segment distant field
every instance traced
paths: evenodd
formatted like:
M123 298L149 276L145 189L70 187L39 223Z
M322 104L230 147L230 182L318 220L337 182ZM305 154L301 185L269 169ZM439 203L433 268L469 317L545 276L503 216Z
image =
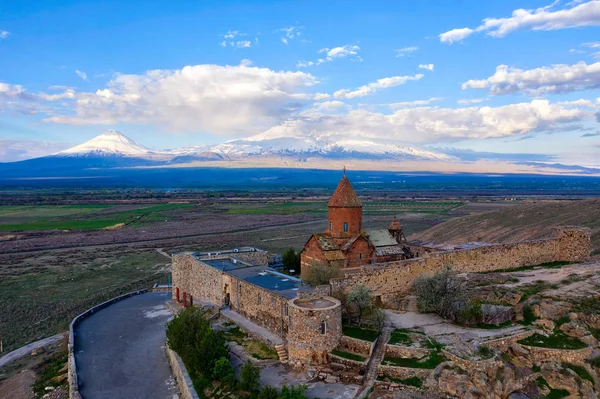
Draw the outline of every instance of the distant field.
M0 206L0 231L60 230L79 229L101 229L124 223L136 222L143 217L146 221L164 219L164 212L194 206L193 204L175 204L141 205L123 212L120 207L115 205L101 205L91 204L89 205L54 205L32 206Z
M274 202L259 204L260 203L215 205L213 209L222 209L228 213L233 214L285 214L308 213L325 214L327 211L327 202ZM428 213L443 214L463 205L465 203L459 202L438 202L416 201L392 201L386 202L378 201L370 202L364 201L364 214L370 215L384 214L411 213Z

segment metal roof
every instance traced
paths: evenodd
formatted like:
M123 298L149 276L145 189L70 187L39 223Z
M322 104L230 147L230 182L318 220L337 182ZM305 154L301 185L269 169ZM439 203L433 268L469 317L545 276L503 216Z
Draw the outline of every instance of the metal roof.
M369 236L369 239L375 247L394 246L399 244L393 237L387 229L375 229L371 230L366 230L366 232Z

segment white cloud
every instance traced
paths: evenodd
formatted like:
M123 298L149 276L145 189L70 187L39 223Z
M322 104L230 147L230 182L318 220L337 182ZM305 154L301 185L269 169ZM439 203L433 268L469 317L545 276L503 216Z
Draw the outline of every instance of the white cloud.
M358 54L360 47L356 45L346 45L332 48L323 48L318 51L319 54L324 54L324 58L320 58L315 61L300 61L296 64L298 68L320 65L324 63L333 61L334 59L343 58L348 58L354 61L361 62L362 58Z
M404 84L409 81L422 79L421 78L425 75L419 74L411 76L396 76L379 79L376 81L360 87L352 91L345 89L336 91L333 97L340 98L351 98L367 96L377 91L377 90L396 86Z
M241 33L238 31L237 30L233 31L229 30L226 34L222 35L224 39L233 39L238 36L245 36L248 34L244 33Z
M586 42L588 43L584 43L581 45L587 47L592 48L600 48L600 42Z
M443 33L439 35L440 40L442 43L453 44L454 42L461 41L475 32L473 29L468 28L464 27L466 28L461 28L453 29L447 32Z
M325 93L317 93L314 95L314 99L317 100L326 100L330 98L330 95Z
M0 30L0 40L3 39L5 39L9 37L10 33L10 32L2 30Z
M393 109L407 108L412 107L420 107L428 105L434 102L436 102L441 100L444 98L438 97L434 97L424 100L418 100L399 102L388 104L389 107Z
M341 101L334 100L332 101L326 101L318 103L315 103L313 106L314 109L319 110L331 111L336 110L347 107L345 103Z
M434 64L421 64L417 67L420 69L424 69L426 70L433 71L434 69Z
M546 100L532 100L534 101L495 107L440 108L436 107L411 107L400 109L388 114L360 109L355 109L345 113L323 113L313 108L268 130L265 134L284 130L293 136L302 136L318 132L320 137L342 135L347 139L362 137L412 143L431 143L448 142L467 139L481 139L517 136L518 137L537 132L550 132L580 129L579 122L594 119L594 112L587 112L574 108L551 103Z
M75 73L82 79L86 81L89 81L86 73L82 71L78 70L75 70Z
M246 60L237 66L223 66L206 64L189 66L176 70L153 70L140 74L116 74L106 87L93 92L75 92L70 89L60 94L29 93L20 86L0 83L0 110L15 109L20 103L23 109L35 105L37 112L46 112L45 122L81 125L96 125L126 123L161 125L174 130L205 132L230 136L251 134L289 117L309 103L313 96L304 92L319 81L309 73L286 71L274 71L267 68L249 67ZM47 102L53 102L49 108L40 109Z
M0 140L0 162L14 162L32 158L36 158L52 154L65 149L69 147L69 145L64 143L46 142L42 141L5 139L6 140Z
M538 95L546 93L566 93L575 91L596 89L600 84L600 62L588 65L584 61L573 65L562 64L528 70L523 70L516 68L511 68L505 65L498 65L495 74L486 79L472 80L463 83L462 88L488 89L492 95L502 95L522 92L531 95Z
M418 47L414 46L410 46L412 47L405 47L400 49L396 49L395 51L396 53L396 57L402 57L410 54L418 50Z
M236 42L236 47L239 48L247 48L251 47L251 42L249 41L240 41Z
M458 102L458 104L465 105L481 103L488 100L486 99L488 98L477 98L473 99L460 99L456 102Z
M302 33L303 26L288 26L290 27L285 27L277 30L274 32L280 32L284 34L281 38L282 43L286 44L286 46L289 42L289 40L299 37Z
M503 18L487 18L483 20L481 25L474 29L469 28L453 29L439 35L441 42L450 44L462 40L467 37L476 32L486 32L488 36L497 37L503 37L512 32L523 29L540 30L555 30L587 26L596 26L600 25L600 1L596 0L592 0L584 3L578 4L572 2L566 5L568 8L552 11L551 8L558 4L558 0L548 6L540 8L534 10L518 9L513 12L511 17Z

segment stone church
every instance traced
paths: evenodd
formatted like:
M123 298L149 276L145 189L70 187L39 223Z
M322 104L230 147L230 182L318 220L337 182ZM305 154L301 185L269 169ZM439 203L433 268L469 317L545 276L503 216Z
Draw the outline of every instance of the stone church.
M347 269L358 268L365 264L387 262L411 258L413 257L409 248L405 244L405 239L399 222L395 216L388 229L364 229L362 212L363 206L345 173L328 203L328 221L327 228L324 232L313 234L306 243L301 253L301 277L306 280L312 266L319 265L338 268L341 273Z

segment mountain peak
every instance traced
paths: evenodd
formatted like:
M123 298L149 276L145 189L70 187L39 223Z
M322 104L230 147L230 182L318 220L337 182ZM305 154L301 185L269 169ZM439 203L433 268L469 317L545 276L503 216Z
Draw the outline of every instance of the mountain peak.
M72 156L101 156L112 155L130 157L137 157L151 154L151 150L127 137L114 129L110 129L84 143L60 152L55 155Z

